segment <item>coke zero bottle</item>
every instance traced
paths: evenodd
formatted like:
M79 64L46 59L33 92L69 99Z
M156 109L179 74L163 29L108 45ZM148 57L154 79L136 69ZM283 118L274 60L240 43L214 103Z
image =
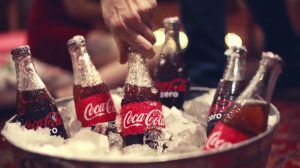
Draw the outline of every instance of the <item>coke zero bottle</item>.
M219 121L209 135L208 140L206 144L205 149L221 148L230 146L232 144L237 143L259 134L263 132L267 129L268 117L270 106L270 102L272 95L278 76L281 72L281 67L282 61L280 57L270 52L264 52L261 59L259 68L255 75L247 87L236 100L231 108L228 112L224 114L222 120Z
M64 138L68 138L67 137L66 131L61 117L56 106L53 97L49 93L44 84L36 72L36 70L32 60L31 54L29 46L20 46L20 47L13 49L11 53L13 59L15 63L17 82L17 120L19 120L27 129L48 128L50 129L50 135L58 135Z
M121 103L121 132L123 139L124 146L128 146L134 144L147 144L151 147L157 149L159 144L158 140L161 134L161 128L165 128L164 116L162 112L162 106L159 101L159 97L157 89L154 86L149 73L148 68L143 57L136 51L130 48L130 52L128 58L128 75L124 87L124 96Z
M89 56L86 50L85 41L84 37L77 35L68 41L68 45L70 54L72 59L73 71L73 93L77 117L81 122L84 127L92 127L92 130L107 135L111 131L116 132L117 130L115 126L116 111L108 88L106 84L102 80L98 72L95 67L91 61Z
M221 119L224 113L229 108L233 105L233 101L237 98L244 88L245 71L246 57L246 51L245 47L241 46L242 47L231 47L224 53L227 57L227 61L225 70L223 76L218 85L210 110L208 120L207 131L208 135L214 127L217 122Z
M172 17L164 19L165 35L165 42L162 48L159 61L156 69L155 70L155 78L156 86L160 93L160 98L163 105L170 107L174 106L181 110L185 98L185 94L187 90L187 74L185 62L183 56L182 50L179 41L179 29L180 25L178 17Z

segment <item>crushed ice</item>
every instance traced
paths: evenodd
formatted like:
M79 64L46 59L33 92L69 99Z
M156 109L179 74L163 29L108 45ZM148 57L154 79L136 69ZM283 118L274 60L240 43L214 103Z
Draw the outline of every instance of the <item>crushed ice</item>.
M122 139L118 134L109 134L109 137L93 132L88 128L82 128L80 123L76 118L76 116L73 102L71 102L64 107L59 109L64 121L65 127L71 138L65 140L63 138L51 136L49 134L49 130L40 128L36 131L32 130L28 130L21 126L20 123L11 123L7 122L1 133L12 143L22 149L30 151L54 156L58 157L85 160L103 160L103 158L112 160L142 160L148 157L153 157L177 154L191 152L198 152L205 142L207 137L205 131L207 113L214 94L214 92L209 92L199 97L184 103L184 112L183 112L174 107L170 108L163 106L163 110L165 117L166 128L164 131L165 142L168 147L166 151L162 153L157 152L146 145L133 145L123 148L121 147ZM118 112L120 109L121 97L116 94L111 94ZM116 125L119 130L120 124L120 118L118 114L116 120Z

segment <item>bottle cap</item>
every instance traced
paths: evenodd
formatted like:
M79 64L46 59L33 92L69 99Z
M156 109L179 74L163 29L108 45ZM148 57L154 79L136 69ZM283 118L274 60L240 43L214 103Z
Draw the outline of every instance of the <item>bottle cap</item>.
M267 59L269 60L269 64L272 66L277 68L279 72L280 73L281 73L282 65L283 63L284 65L284 62L280 56L276 54L273 53L273 52L267 51L269 52L262 52L262 58L263 60Z
M241 57L240 56L244 57L246 56L245 52L246 54L247 50L244 46L234 46L230 47L230 48L226 50L224 54L227 56L237 56ZM236 54L237 53L239 54Z
M20 46L15 48L11 50L11 54L13 59L14 60L20 57L31 55L30 48L28 45L23 45L25 46Z
M76 36L72 36L74 37L70 39L67 41L67 44L69 47L75 45L84 45L85 43L85 38L83 36L79 35L74 35Z
M176 16L174 17L169 17L164 19L163 22L165 25L168 24L179 24L180 22L179 18Z
M273 53L273 52L268 51L266 52L262 52L262 57L265 58L269 58L275 60L279 62L282 62L283 61L281 57L278 55Z

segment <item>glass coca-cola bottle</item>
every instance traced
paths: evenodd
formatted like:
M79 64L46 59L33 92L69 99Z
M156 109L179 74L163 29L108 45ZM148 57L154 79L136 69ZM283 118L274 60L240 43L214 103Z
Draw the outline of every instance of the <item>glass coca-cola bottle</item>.
M75 105L76 112L78 120L81 121L83 127L91 127L93 131L103 134L107 135L110 131L117 132L117 128L115 127L115 123L116 113L113 101L111 95L107 86L102 80L99 73L96 69L93 63L91 62L89 54L87 53L84 36L75 36L67 42L72 61L73 71L73 93Z
M154 73L155 82L160 94L160 98L163 105L170 107L174 106L181 110L185 98L185 94L187 90L188 81L187 74L186 66L179 40L179 33L180 23L178 17L173 17L164 19L165 35L165 42L163 46L160 54L160 58Z
M38 75L34 66L29 46L22 46L13 49L11 53L13 59L15 63L17 82L17 120L21 122L21 125L25 126L26 129L48 128L50 129L50 135L57 135L67 139L67 136L63 121L59 113L56 105L53 98L49 93L41 79Z
M238 47L234 46L226 50L225 54L227 57L227 61L225 69L223 76L218 85L210 110L208 118L207 129L207 134L209 134L214 127L217 122L221 119L224 113L229 108L233 105L233 101L238 97L243 90L245 86L245 81L246 52L246 48L242 46Z
M223 148L250 138L250 137L255 136L263 132L267 129L268 118L268 114L270 109L270 103L273 91L278 77L281 72L282 61L280 57L270 52L264 52L261 59L259 68L256 73L247 87L236 100L231 108L228 112L224 114L222 120L219 121L211 132L208 138L205 148L206 149Z
M162 110L162 106L159 100L158 90L154 86L148 70L148 68L144 59L138 52L130 48L128 58L128 75L124 87L124 96L121 103L121 134L123 138L124 146L128 146L134 144L147 144L151 147L157 149L159 145L158 141L160 137L162 131L161 129L165 127L164 116Z

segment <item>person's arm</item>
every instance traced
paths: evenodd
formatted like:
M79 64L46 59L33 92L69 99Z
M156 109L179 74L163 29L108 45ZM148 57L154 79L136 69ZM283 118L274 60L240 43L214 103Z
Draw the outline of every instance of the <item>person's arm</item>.
M99 8L99 1L89 0L63 0L63 4L65 9L67 13L70 17L78 20L82 22L93 23L91 22L96 22L102 19L101 14L101 8Z
M121 64L117 61L115 61L107 65L102 67L99 69L98 70L104 82L105 83L111 88L122 87L125 81L127 75L128 69L128 64ZM112 74L113 72L113 76ZM116 72L118 73L115 73Z
M126 53L127 45L128 44L132 46L136 49L143 55L146 57L153 57L155 53L154 52L153 45L155 42L155 37L150 27L150 24L153 17L154 11L157 5L156 0L101 0L102 11L103 17L106 24L115 38L119 48L121 57L121 64L127 61Z
M286 5L288 13L289 18L291 23L291 25L294 31L297 35L300 35L300 18L299 20L300 14L300 1L296 0L286 0Z

